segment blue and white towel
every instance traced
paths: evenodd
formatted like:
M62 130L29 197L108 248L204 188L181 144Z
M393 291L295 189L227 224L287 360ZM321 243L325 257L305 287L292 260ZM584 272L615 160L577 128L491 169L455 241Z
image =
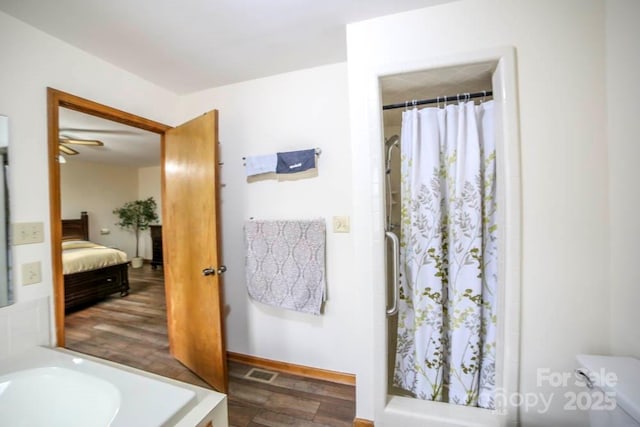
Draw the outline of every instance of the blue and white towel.
M316 149L306 149L308 150L303 150L287 152L277 152L277 162L276 173L281 174L288 174L301 172L316 168Z
M325 297L325 239L326 229L324 219L312 220L290 221L246 221L244 226L246 257L246 281L248 293L251 298L262 303L278 307L316 315L321 315L321 307Z
M246 174L248 177L267 173L272 173L276 172L276 168L278 161L278 156L274 154L267 155L249 156L245 159L246 169Z

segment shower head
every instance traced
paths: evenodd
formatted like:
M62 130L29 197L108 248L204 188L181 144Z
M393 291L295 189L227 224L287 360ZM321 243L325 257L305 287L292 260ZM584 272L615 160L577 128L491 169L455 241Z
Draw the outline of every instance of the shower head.
M398 149L399 145L400 137L396 134L385 140L386 160L386 173L388 176L391 172L391 160L392 152L394 148Z
M389 147L395 145L397 145L400 139L398 135L396 134L385 140L385 147Z

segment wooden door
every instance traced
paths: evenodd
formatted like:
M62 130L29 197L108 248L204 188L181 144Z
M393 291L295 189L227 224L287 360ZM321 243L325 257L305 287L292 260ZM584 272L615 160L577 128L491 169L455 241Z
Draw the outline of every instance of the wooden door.
M227 373L223 318L223 299L220 258L218 223L218 200L217 111L214 110L166 132L163 145L163 240L169 341L171 354L188 368L217 390L227 393Z

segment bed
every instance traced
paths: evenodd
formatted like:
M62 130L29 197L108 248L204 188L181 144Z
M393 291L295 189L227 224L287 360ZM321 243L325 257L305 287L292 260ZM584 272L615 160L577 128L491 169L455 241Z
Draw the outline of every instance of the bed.
M95 244L89 240L89 221L87 212L81 212L81 217L77 219L62 219L62 251L65 297L65 312L84 306L92 304L112 294L119 292L121 296L127 296L129 292L128 269L129 262L124 252L114 249Z

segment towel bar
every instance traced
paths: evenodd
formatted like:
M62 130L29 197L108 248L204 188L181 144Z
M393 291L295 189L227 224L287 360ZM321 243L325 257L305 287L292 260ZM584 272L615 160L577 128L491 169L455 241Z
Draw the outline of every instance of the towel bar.
M322 149L320 148L315 148L315 153L317 156L321 154L322 153ZM241 158L243 159L241 160L246 160L246 156Z

